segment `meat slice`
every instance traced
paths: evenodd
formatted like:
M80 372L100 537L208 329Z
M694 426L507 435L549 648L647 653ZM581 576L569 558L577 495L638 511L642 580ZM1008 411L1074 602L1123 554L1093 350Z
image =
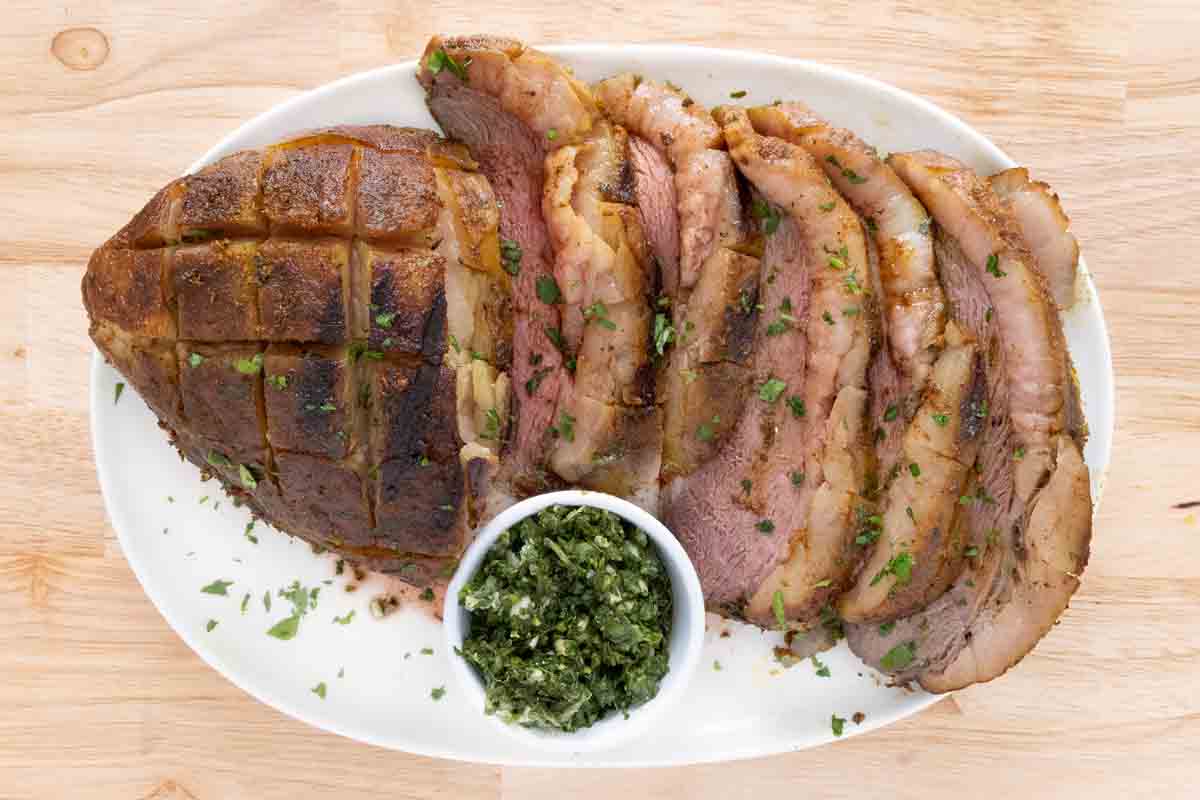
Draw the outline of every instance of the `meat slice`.
M715 454L728 439L746 397L750 376L749 353L759 309L750 299L757 293L760 245L744 219L743 206L733 162L723 148L723 135L707 111L678 89L625 73L598 83L594 90L607 116L630 131L634 185L653 254L659 265L663 295L655 314L656 350L661 356L672 341L675 345L659 374L665 432L661 475L665 483L689 474Z
M809 283L805 320L806 350L799 437L788 445L798 449L800 464L772 477L776 482L794 483L790 471L801 470L795 515L780 532L786 539L786 556L753 592L746 610L748 618L764 622L780 612L803 627L813 627L824 604L845 589L858 559L854 558L855 511L861 503L872 454L865 439L866 369L870 357L874 312L865 295L873 280L861 223L830 182L815 159L803 149L782 140L757 134L743 109L725 108L717 112L733 157L742 172L769 203L784 210L800 228ZM766 271L764 281L771 287L771 271ZM782 273L775 273L776 285L783 279Z
M1027 169L1018 167L1003 171L990 177L989 181L996 194L1009 205L1038 267L1046 279L1052 297L1061 310L1068 308L1075 302L1075 286L1078 270L1079 244L1069 230L1069 219L1063 210L1058 197L1047 184L1030 180Z
M886 489L878 526L867 525L861 539L879 538L851 590L839 598L839 611L844 620L855 623L884 622L916 612L944 592L958 575L970 547L958 510L974 465L986 413L984 376L974 342L964 339L952 322L947 333L951 343L934 364L928 390L903 438L898 471Z
M985 286L998 323L1000 340L1006 352L1004 363L1010 391L1009 412L1021 458L1016 467L1016 493L1027 502L1053 469L1055 436L1064 429L1065 394L1070 384L1064 371L1065 347L1062 329L1042 278L1013 218L982 179L955 159L929 151L891 155L889 163L914 191L949 235L955 238Z
M94 253L82 285L93 340L155 411L181 453L270 523L369 566L426 584L453 563L471 536L473 508L495 461L478 424L484 402L506 420L510 328L509 275L499 268L496 199L464 149L428 131L367 125L318 130L260 150L240 152L168 185L124 228ZM457 370L473 377L470 392L456 392ZM473 356L469 360L452 347L456 330ZM480 414L458 414L458 402Z
M482 37L434 37L427 46L418 78L428 90L429 107L447 133L467 144L500 196L502 249L514 278L513 378L516 384L516 432L505 454L505 486L487 513L495 513L509 500L545 487L555 478L632 497L652 509L656 507L658 461L661 450L661 424L649 377L650 306L653 278L640 219L629 182L628 143L623 131L600 117L590 91L554 60L515 41Z
M1028 652L1064 610L1087 558L1092 513L1087 470L1081 458L1081 433L1070 427L1064 432L1064 408L1078 404L1057 314L1035 268L1012 212L976 174L952 159L932 152L892 156L893 165L930 209L939 226L936 250L947 293L957 313L988 352L988 420L980 450L976 489L964 495L971 546L977 551L949 590L923 610L878 631L874 626L851 625L847 631L852 648L868 661L904 680L916 679L931 691L945 691L996 677ZM1031 441L1043 448L1030 472Z

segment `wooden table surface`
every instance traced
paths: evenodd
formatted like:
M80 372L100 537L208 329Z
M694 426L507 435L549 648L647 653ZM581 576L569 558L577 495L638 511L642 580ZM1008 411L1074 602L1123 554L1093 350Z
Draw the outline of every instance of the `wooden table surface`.
M1193 260L1200 251L1200 4L1193 0L1016 1L827 0L807 6L774 0L565 4L504 0L451 7L412 0L79 0L7 0L0 16L0 607L0 798L174 798L223 799L424 797L523 798L995 797L1195 797L1200 789L1200 510L1178 507L1200 498L1200 271ZM142 593L107 523L93 468L87 414L89 344L77 286L89 252L218 138L261 110L333 78L418 54L430 32L504 32L532 41L679 41L814 58L888 81L931 99L977 127L1060 191L1096 279L1113 340L1119 418L1112 465L1084 583L1063 621L1011 675L967 690L887 730L812 751L736 764L662 770L562 772L467 765L379 750L309 728L249 698L199 660L170 629Z

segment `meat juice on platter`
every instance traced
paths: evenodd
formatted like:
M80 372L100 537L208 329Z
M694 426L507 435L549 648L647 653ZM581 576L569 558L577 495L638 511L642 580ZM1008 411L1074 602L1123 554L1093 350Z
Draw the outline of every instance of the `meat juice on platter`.
M769 106L704 108L678 86L626 73L587 86L552 57L501 36L433 37L416 74L442 133L379 125L306 131L264 149L237 153L169 185L92 257L82 284L92 340L154 411L179 452L277 528L421 588L444 582L478 526L523 497L573 485L628 498L662 519L686 547L713 612L786 631L799 653L826 648L843 635L865 663L936 693L993 679L1029 652L1065 609L1087 562L1093 504L1081 451L1088 434L1059 313L1072 300L1079 250L1055 194L1020 168L987 177L936 151L884 154L790 98Z

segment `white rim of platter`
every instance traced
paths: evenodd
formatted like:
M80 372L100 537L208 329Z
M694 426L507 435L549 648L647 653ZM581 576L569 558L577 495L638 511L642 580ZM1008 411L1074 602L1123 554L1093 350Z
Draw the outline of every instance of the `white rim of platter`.
M846 722L844 737L864 733L916 713L936 701L934 695L890 687L848 651L845 644L821 656L833 677L821 678L807 661L786 670L774 662L773 649L781 636L710 616L702 662L684 697L646 736L616 749L584 754L543 752L494 730L456 689L432 605L414 598L381 620L368 613L370 598L391 588L381 577L354 582L349 569L336 576L334 559L260 524L247 534L248 511L234 507L215 482L201 483L198 469L182 462L134 391L113 403L118 374L96 354L92 363L91 410L94 453L105 503L125 555L149 597L173 629L210 665L254 698L316 727L378 746L431 756L507 765L580 766L663 766L741 759L803 749L832 741L831 716L866 715L861 725ZM683 85L699 102L716 106L743 89L747 105L794 97L887 152L929 147L945 151L987 174L1015 164L985 137L937 106L897 88L829 66L769 55L674 45L585 45L546 47L588 81L626 70ZM191 166L191 172L245 147L259 147L306 129L339 124L387 123L435 128L414 75L414 60L334 81L283 103L242 125ZM1109 339L1094 286L1084 267L1076 304L1063 316L1091 434L1085 452L1097 505L1109 460L1115 411ZM291 611L291 603L277 592L295 581L319 592L318 604L304 615L296 638L284 642L265 633ZM215 580L232 581L225 596L200 591ZM354 611L349 625L333 621ZM264 593L272 594L272 610L265 609Z

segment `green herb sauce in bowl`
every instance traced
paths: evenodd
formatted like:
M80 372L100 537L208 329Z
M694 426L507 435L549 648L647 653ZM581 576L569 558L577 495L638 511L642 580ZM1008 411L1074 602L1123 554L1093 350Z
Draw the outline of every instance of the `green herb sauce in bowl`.
M461 682L485 713L512 735L533 739L544 748L578 751L608 747L644 732L651 721L679 696L699 659L704 630L704 607L695 571L674 537L653 516L623 500L597 492L567 491L529 498L502 513L484 528L467 552L447 592L445 614L448 643L457 655L451 662Z

